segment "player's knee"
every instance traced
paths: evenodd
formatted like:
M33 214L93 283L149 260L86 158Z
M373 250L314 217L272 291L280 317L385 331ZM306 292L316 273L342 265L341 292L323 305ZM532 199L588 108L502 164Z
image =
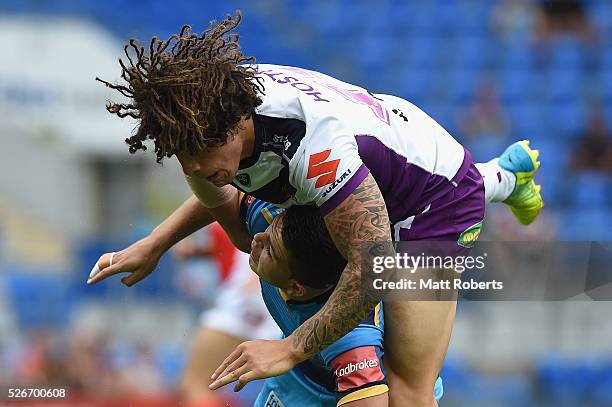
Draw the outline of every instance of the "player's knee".
M404 406L427 407L436 406L434 391L437 374L432 375L414 372L416 374L398 374L394 369L388 369L387 375L390 391L390 406Z
M393 383L389 382L389 407L402 407L406 406L417 407L432 407L437 406L433 388L429 388L429 386L420 386L400 385L396 382Z
M417 386L418 383L424 383L431 384L435 383L440 367L437 363L433 363L426 358L431 355L424 355L420 358L415 355L419 354L414 352L409 360L422 361L421 363L406 363L406 359L395 359L390 357L386 359L385 365L389 370L393 372L393 376L398 378L413 386Z
M389 407L404 407L408 406L413 407L436 407L438 406L437 402L433 396L429 397L423 397L418 394L398 394L397 392L391 391L389 395Z

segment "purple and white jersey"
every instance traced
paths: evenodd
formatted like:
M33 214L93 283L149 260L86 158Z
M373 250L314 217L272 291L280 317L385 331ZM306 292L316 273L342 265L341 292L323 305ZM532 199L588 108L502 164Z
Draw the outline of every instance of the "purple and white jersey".
M242 190L260 199L286 207L295 204L316 204L327 214L348 197L370 172L373 176L384 197L391 221L395 223L423 211L428 204L454 187L463 178L471 163L470 155L448 132L416 106L398 97L371 93L360 87L343 82L323 74L299 68L261 64L256 69L265 89L261 105L256 108L253 116L255 131L255 148L253 156L242 161L233 184Z

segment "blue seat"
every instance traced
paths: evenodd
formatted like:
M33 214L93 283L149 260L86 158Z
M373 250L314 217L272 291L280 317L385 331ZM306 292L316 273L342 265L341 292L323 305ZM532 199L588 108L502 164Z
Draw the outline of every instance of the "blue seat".
M498 400L503 400L510 405L521 406L528 404L530 397L530 387L529 378L523 375L513 374L503 374L494 376L482 375L479 385L481 397L484 401L495 402Z
M600 405L612 405L612 360L607 360L601 368L598 373L596 380L593 384L592 398L594 402Z
M563 102L577 102L581 97L581 93L584 86L583 82L582 71L578 69L552 69L548 72L547 79L547 87L548 99L554 103Z
M445 85L448 91L448 98L450 103L454 103L456 106L456 111L461 111L471 99L477 86L477 83L479 75L479 71L468 69L456 69L451 71L446 84Z
M519 103L527 99L532 96L533 89L534 77L532 70L527 67L515 68L503 67L499 73L500 93L503 100L510 103L518 102Z
M42 269L27 268L17 265L7 265L6 282L10 305L13 309L21 329L36 329L66 326L70 321L72 306L74 302L74 297L67 273Z
M592 1L586 2L588 15L590 20L594 22L595 25L600 31L603 36L612 32L612 5L608 2L604 0L600 1Z
M467 140L463 143L469 151L470 151L475 162L486 162L493 158L500 155L510 143L509 138L504 135L484 135L484 134L472 139Z
M606 173L594 172L579 172L573 176L572 183L574 186L572 197L572 202L576 207L583 208L601 208L612 204L611 200L612 196L612 177Z
M488 24L490 12L491 4L490 2L458 2L455 18L457 22L457 34L462 35L479 36L484 38L489 34L488 30L489 28Z
M498 45L502 54L501 66L506 69L529 69L533 67L536 59L535 51L529 41L523 41L525 42L508 43L498 42Z
M439 38L429 37L410 37L410 40L406 42L406 47L405 51L407 64L418 69L427 70L436 68L437 64L437 58L442 47L444 47L444 43Z
M440 375L443 379L446 393L446 389L455 389L457 390L465 388L465 386L470 380L472 373L467 370L465 361L460 360L451 356L447 356L443 363Z
M585 127L586 119L586 107L580 103L580 100L570 100L551 105L547 105L543 107L547 124L557 137L572 139L580 136Z
M388 63L388 61L394 53L398 51L398 46L400 46L397 42L388 40L387 36L383 33L379 33L374 35L361 35L354 38L352 51L359 49L359 55L355 60L360 64L366 66L375 66L380 67ZM352 52L347 50L350 54Z
M519 103L508 104L507 107L510 115L512 130L513 134L520 135L520 137L532 137L536 135L541 135L550 132L546 122L542 121L542 105L538 103L526 102L517 102Z
M415 2L410 6L411 13L409 17L409 23L407 23L408 28L413 35L420 36L424 38L439 34L439 28L437 22L432 17L435 6L430 2Z
M601 93L601 97L608 102L612 103L612 68L602 68L599 77L600 78L599 89Z
M529 137L532 141L531 146L540 150L540 161L542 165L535 177L537 183L542 185L542 196L544 199L547 207L554 208L562 207L570 202L570 195L567 190L571 185L565 182L570 156L571 147L566 141L557 139L554 135L545 132L541 134L527 135L521 135L517 137Z
M429 89L430 83L433 79L431 71L422 69L413 69L404 67L400 67L398 74L396 85L398 88L399 95L404 97L411 101L423 100Z
M320 3L316 6L312 4L308 5L305 2L298 7L306 12L302 13L297 13L306 24L311 28L325 35L333 35L349 27L354 27L354 23L357 17L362 10L362 7L344 8L339 2L333 1ZM346 24L338 24L339 19L346 19ZM360 31L354 31L354 34L358 35Z
M461 36L457 38L456 49L453 51L456 57L455 64L457 69L466 70L476 70L482 68L487 58L486 51L488 50L486 37L475 35L471 35L467 36Z
M414 4L407 2L397 2L392 6L384 16L387 20L388 25L393 31L402 33L409 35L414 33L414 28L412 23L414 12Z
M463 8L459 6L458 2L440 2L435 5L431 19L435 22L436 28L435 32L439 35L451 36L457 34L463 22L461 18L462 14Z
M609 129L612 129L612 95L611 98L606 100L606 103L604 107L607 125Z
M456 133L455 126L455 117L456 111L453 106L445 101L440 100L433 103L424 105L423 108L427 114L431 116L435 120L448 131L452 134Z
M563 213L558 224L562 225L560 238L564 240L598 240L603 241L608 240L612 240L612 228L609 227L612 225L612 216L606 208L598 208L590 209L574 208Z
M550 401L564 405L568 403L579 403L587 396L585 383L573 368L571 362L560 358L551 357L541 363L537 372L539 381L542 391Z
M584 45L576 36L568 35L563 36L559 36L551 40L548 50L550 57L550 66L562 69L580 69L582 68L587 56L585 52Z
M596 370L592 367L588 365L582 365L574 361L556 357L550 357L540 362L537 373L538 381L541 391L549 401L562 405L580 405L583 401L589 397Z

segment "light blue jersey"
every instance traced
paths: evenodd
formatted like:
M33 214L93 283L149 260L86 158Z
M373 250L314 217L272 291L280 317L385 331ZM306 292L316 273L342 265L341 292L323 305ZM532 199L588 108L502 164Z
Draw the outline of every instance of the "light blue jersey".
M288 373L277 377L267 379L255 405L268 407L317 406L332 406L341 405L351 401L374 396L387 392L386 373L383 365L384 309L382 302L356 328L312 358L299 364ZM260 279L263 298L267 308L285 336L289 335L323 306L333 289L318 297L303 303L287 298L279 289ZM251 236L265 231L275 217L284 210L274 205L245 195L241 203L241 213ZM435 391L438 400L442 395L442 380L438 378Z

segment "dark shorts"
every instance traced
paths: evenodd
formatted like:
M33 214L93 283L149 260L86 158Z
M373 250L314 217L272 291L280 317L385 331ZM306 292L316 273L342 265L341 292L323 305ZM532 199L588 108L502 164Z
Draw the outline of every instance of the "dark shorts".
M424 206L420 213L408 219L401 224L394 225L393 234L395 241L439 242L456 254L468 248L470 242L459 241L467 235L463 233L483 221L485 214L485 199L484 182L482 176L472 162L470 156L466 155L468 169L464 176L456 182L456 186L443 195L428 203ZM478 238L479 228L476 234L466 234L471 238ZM456 253L453 248L459 249Z

